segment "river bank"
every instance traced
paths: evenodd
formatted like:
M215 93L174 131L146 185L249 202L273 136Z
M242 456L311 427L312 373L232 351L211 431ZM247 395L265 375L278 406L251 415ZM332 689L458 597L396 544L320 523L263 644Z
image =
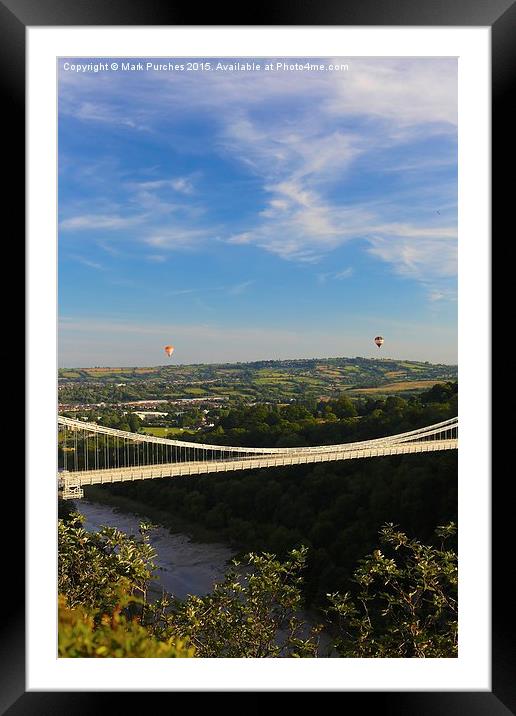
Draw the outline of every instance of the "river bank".
M157 509L123 496L111 494L101 488L90 487L85 490L85 498L75 502L75 509L85 516L85 528L90 531L97 531L104 525L115 527L128 534L137 534L141 522L151 522L154 526L150 534L150 542L157 554L155 561L158 567L155 581L149 584L149 595L152 600L161 597L164 590L183 600L190 594L201 596L211 591L215 583L223 580L232 559L238 555L236 547L217 541L217 531L190 524L180 517ZM299 615L307 627L302 631L306 637L308 628L320 622L318 615L310 610L302 610ZM330 648L331 639L326 631L320 634L320 656L337 656Z
M212 542L208 544L191 540L188 534L174 533L161 524L156 524L149 533L150 543L156 552L155 562L157 566L156 578L149 586L150 596L156 598L161 596L164 590L181 599L185 598L190 594L201 596L211 591L215 583L222 580L234 555L233 550L224 544ZM138 534L139 524L151 517L133 509L129 510L83 498L76 506L78 511L86 517L84 527L89 531L98 531L101 527L106 525L117 528L127 534Z
M186 534L193 542L220 543L220 536L217 530L198 524L194 524L186 520L181 515L165 511L121 495L114 495L101 487L95 486L86 486L84 489L85 499L100 504L113 507L118 512L134 513L153 523L159 524L169 529L172 534ZM82 500L78 500L76 504L80 512ZM234 554L238 554L238 548L234 547Z

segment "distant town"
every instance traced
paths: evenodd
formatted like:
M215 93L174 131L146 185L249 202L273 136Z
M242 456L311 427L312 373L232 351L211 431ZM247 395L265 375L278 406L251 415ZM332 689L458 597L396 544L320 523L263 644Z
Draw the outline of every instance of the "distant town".
M457 366L388 359L348 358L342 357L227 364L170 365L150 367L116 368L64 368L59 370L59 412L70 417L122 427L162 436L179 434L184 431L197 432L211 430L230 408L259 405L315 404L337 398L344 393L351 398L362 400L399 395L408 397L429 389L437 383L457 379Z

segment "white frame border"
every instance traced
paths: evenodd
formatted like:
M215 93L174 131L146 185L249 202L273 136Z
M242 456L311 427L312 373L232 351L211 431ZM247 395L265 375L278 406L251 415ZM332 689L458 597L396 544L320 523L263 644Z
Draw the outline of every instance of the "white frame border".
M338 27L31 27L27 27L28 229L28 375L27 582L27 690L123 690L325 690L386 691L456 690L483 691L491 690L490 579L490 425L489 360L490 173L490 28ZM56 659L56 550L55 437L57 349L56 284L56 58L61 56L104 57L186 56L281 57L425 56L430 57L455 56L459 57L459 341L461 445L459 455L459 534L460 578L459 655L458 659L408 660L386 659L245 660L159 659L159 670L153 659L98 660ZM475 334L475 351L471 349L471 335Z

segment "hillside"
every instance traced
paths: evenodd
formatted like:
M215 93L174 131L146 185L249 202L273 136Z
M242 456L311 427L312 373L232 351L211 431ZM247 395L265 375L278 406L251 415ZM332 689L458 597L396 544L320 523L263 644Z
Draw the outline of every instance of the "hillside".
M60 402L128 401L142 399L173 399L203 397L224 397L232 401L261 402L332 397L341 393L382 395L419 392L438 382L457 379L457 366L422 362L386 359L355 358L322 358L226 364L171 365L150 367L121 368L111 367L59 369Z

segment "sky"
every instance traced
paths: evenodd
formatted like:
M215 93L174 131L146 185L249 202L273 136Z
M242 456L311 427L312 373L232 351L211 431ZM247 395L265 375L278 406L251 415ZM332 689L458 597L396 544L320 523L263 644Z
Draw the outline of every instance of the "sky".
M457 362L457 61L453 58L309 58L323 69L279 69L283 63L302 65L307 59L176 59L64 58L59 61L58 153L59 157L59 365L65 367L162 365L166 363L209 363L314 357L353 356L399 358L444 363ZM235 62L254 64L255 70L230 69ZM125 62L141 62L143 69L123 69ZM170 360L162 349L167 343L176 347ZM386 340L380 351L372 340L379 334ZM187 71L185 63L198 61L197 70ZM347 65L347 69L329 70L331 65Z

